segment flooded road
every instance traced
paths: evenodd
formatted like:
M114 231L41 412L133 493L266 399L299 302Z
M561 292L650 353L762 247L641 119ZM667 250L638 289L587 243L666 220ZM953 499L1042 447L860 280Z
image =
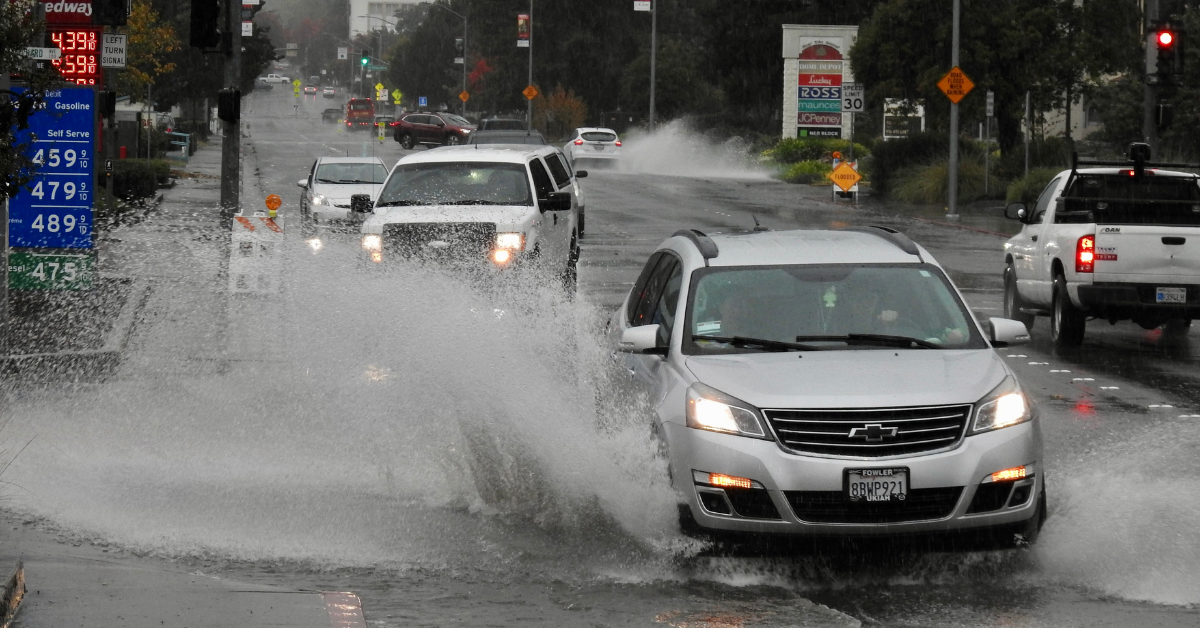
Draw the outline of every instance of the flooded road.
M1200 539L1191 529L1200 516L1200 388L1189 341L1169 347L1138 327L1092 323L1082 350L1058 356L1046 346L1045 320L1037 321L1034 345L1001 351L1039 402L1045 438L1050 515L1039 543L1030 550L954 552L932 547L793 548L782 545L730 553L680 535L665 464L648 438L647 415L637 393L612 375L602 327L654 246L681 226L715 230L753 227L752 213L772 228L884 223L904 229L948 267L979 316L999 315L1001 238L823 202L738 166L737 178L711 177L728 156L674 129L662 144L707 176L688 178L642 170L598 172L585 180L589 224L580 270L580 297L570 301L555 287L480 283L422 268L364 274L355 236L331 234L319 253L287 230L270 269L280 289L260 294L229 294L229 245L204 194L206 178L181 183L180 198L140 222L105 234L103 271L135 279L147 292L118 367L79 382L40 378L7 380L2 392L5 441L22 450L5 472L7 509L44 527L143 561L174 561L200 573L249 582L359 593L370 626L1128 626L1193 626L1200 622ZM287 93L253 94L248 111L246 203L276 192L293 212L300 193L295 185L319 154L379 154L389 165L403 153L397 144L341 132L317 122L325 101L305 99L295 116ZM641 164L662 161L661 145Z

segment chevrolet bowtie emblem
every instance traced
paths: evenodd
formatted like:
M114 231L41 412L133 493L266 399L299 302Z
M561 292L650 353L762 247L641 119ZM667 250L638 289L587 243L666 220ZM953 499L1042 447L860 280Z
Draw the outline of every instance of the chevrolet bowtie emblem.
M898 431L898 427L891 426L885 427L880 424L868 424L863 427L857 427L852 429L849 434L849 438L864 438L868 442L877 442L881 441L885 438L892 438L896 437Z

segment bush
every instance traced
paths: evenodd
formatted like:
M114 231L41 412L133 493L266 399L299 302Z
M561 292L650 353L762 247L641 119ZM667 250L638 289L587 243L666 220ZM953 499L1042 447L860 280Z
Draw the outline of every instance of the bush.
M872 180L872 189L883 195L888 195L899 171L911 168L924 168L939 158L945 160L948 152L948 142L946 134L925 132L912 135L906 138L879 142L876 146L871 158L864 166L865 174Z
M1051 179L1062 170L1058 168L1039 168L1031 170L1029 174L1014 181L1007 187L1006 201L1010 203L1015 202L1022 202L1028 207L1032 207L1040 194L1049 183Z
M170 174L170 165L168 161L160 160L123 159L114 161L114 170L112 179L114 184L114 195L123 199L132 200L153 197L159 186L169 182Z
M947 159L941 159L925 165L911 166L896 172L892 180L891 197L900 201L918 204L946 204L948 200L948 182L949 167ZM958 203L968 203L982 197L984 188L984 166L982 161L972 156L964 156L959 161L958 192Z
M841 151L844 156L848 156L850 145L848 140L824 138L783 138L772 148L762 152L762 157L766 160L780 165L794 164L799 162L820 160L835 151ZM865 145L855 143L854 148L855 158L867 157L871 152Z
M832 171L832 165L819 160L805 160L791 165L783 170L779 177L786 182L807 184L826 179L828 174Z
M1070 151L1065 138L1055 137L1049 137L1043 139L1030 141L1029 158L1031 174L1033 169L1042 168L1053 168L1059 171L1070 167ZM1014 180L1024 176L1025 151L1023 144L1018 144L1015 149L1002 156L994 171L999 176L1006 179Z

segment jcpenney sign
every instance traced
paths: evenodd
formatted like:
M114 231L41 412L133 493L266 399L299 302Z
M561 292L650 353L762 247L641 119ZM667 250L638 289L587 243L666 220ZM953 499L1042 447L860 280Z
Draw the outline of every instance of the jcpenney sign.
M47 24L90 24L92 20L92 5L90 0L75 0L67 1L50 1L44 2L45 10L45 20Z

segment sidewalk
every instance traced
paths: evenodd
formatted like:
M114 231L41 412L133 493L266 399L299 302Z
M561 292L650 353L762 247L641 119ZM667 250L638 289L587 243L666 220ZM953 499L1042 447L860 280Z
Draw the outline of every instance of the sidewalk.
M933 205L928 206L907 204L873 197L867 191L857 203L864 210L885 215L906 217L912 220L1007 238L1020 231L1021 223L1003 217L1004 202L996 200L982 201L959 207L958 218L947 218L945 207ZM853 205L854 201L841 199L833 200L833 185L810 185L796 184L797 193L804 198L843 206Z

